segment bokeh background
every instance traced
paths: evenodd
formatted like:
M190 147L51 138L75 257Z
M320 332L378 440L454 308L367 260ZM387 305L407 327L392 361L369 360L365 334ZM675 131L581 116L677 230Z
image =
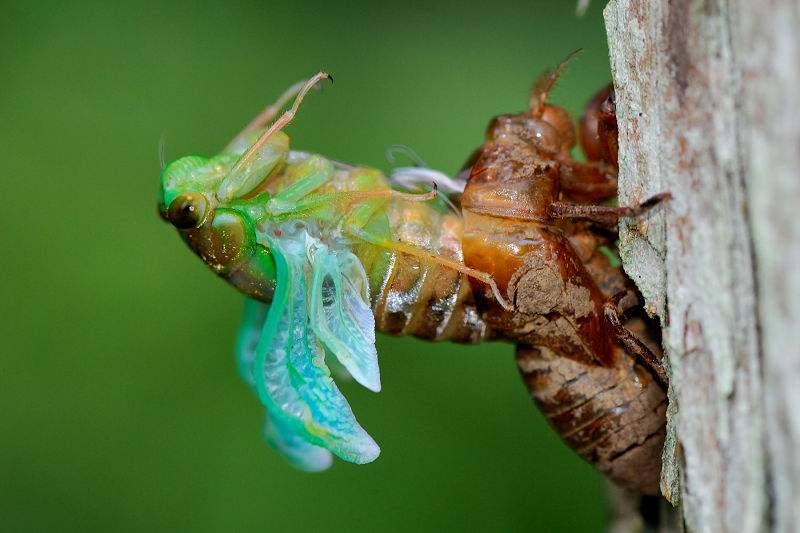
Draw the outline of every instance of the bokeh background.
M454 172L479 141L491 115L524 109L532 79L577 47L585 50L562 79L553 99L577 114L590 94L610 79L599 1L584 18L576 18L572 0L443 3L294 1L250 2L1 2L0 36L0 520L2 531L594 531L603 528L602 478L561 444L532 404L516 372L510 345L459 346L383 337L378 340L385 389L378 396L351 384L341 385L362 424L383 446L380 460L364 467L337 462L330 471L315 476L294 471L261 441L262 407L236 375L232 350L242 299L201 264L156 215L159 137L165 131L167 158L193 153L212 155L257 111L290 84L325 67L337 82L310 97L290 131L296 147L389 170L384 149L397 142L412 146L431 167Z

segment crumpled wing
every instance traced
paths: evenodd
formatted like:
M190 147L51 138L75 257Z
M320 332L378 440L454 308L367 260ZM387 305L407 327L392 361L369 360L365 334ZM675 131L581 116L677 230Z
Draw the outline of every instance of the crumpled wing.
M269 306L263 302L250 298L245 298L242 318L238 334L236 347L237 367L242 378L248 385L255 386L255 380L253 369L253 364L256 358L256 348L261 336L262 329L265 322Z
M326 470L331 466L333 461L331 452L324 448L307 442L302 434L297 432L289 425L285 423L279 418L273 418L267 411L264 429L264 436L268 443L288 460L292 465L301 470L309 472L317 472Z
M375 340L375 324L373 312L369 304L368 279L363 267L357 257L350 251L334 251L318 242L309 252L313 266L313 276L309 300L310 304L310 322L315 333L328 349L348 371L356 381L372 391L378 392L381 388L380 377Z
M296 431L293 427L274 418L267 411L263 433L268 443L279 452L294 466L304 471L315 472L325 470L332 465L332 456L329 451L306 441L303 434ZM256 348L261 337L263 327L266 321L269 305L247 297L245 301L243 316L237 341L237 366L244 381L255 388L255 377L253 365L256 359L257 352Z
M379 447L357 422L348 403L336 386L325 363L325 354L321 344L309 323L307 297L305 236L298 235L268 240L277 268L277 288L256 348L256 358L253 365L255 385L259 397L278 428L285 426L309 443L324 447L343 459L355 463L372 462L380 453Z

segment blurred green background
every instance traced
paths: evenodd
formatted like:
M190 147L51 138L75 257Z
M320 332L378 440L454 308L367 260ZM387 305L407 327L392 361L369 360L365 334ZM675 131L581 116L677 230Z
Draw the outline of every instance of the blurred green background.
M294 471L261 441L262 407L236 375L232 350L242 298L207 270L156 215L157 142L164 131L168 159L189 153L213 154L258 110L291 83L324 67L334 74L337 83L310 97L290 131L296 147L388 170L384 149L397 142L412 146L430 166L453 172L480 141L489 116L524 108L532 79L577 47L585 48L552 97L577 114L586 99L610 77L599 1L583 19L574 17L574 1L496 1L490 3L256 2L3 2L0 26L1 285L0 360L0 526L3 531L473 531L595 531L604 526L602 479L562 444L531 403L515 369L510 345L459 346L383 337L379 341L384 389L379 396L347 383L342 386L360 421L383 447L379 461L363 467L337 462L328 473L311 475Z

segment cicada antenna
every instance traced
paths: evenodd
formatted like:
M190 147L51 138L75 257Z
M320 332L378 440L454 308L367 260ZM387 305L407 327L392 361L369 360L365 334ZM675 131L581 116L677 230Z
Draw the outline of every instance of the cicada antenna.
M321 81L327 79L332 81L332 77L327 73L321 71L305 82L297 94L292 107L288 110L265 131L245 152L234 165L229 172L234 173L240 171L258 152L269 139L274 134L292 122L298 111L299 107L307 93Z
M568 65L582 50L579 48L570 53L555 69L545 72L537 79L532 88L529 106L531 114L535 117L540 117L549 94L561 76Z
M159 139L157 148L158 152L158 158L161 170L164 170L165 166L166 166L165 155L166 131L162 131Z
M294 97L301 91L308 80L304 79L297 82L284 91L276 101L265 108L254 118L230 141L226 147L226 151L231 149L243 140L246 135L262 127L275 117L280 110Z

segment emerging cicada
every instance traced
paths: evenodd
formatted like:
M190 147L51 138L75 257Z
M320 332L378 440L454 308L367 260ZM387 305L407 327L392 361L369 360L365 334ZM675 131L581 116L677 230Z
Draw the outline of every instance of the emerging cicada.
M293 118L306 92L329 76L323 73L295 86L240 133L221 154L210 158L191 156L176 160L162 170L160 211L204 262L248 297L238 344L238 362L243 378L253 386L266 410L266 434L269 442L302 469L321 470L331 463L330 451L349 462L364 463L376 459L380 448L358 423L332 378L324 356L331 354L360 384L376 392L381 389L374 330L438 340L477 342L487 336L486 324L475 309L467 274L495 287L490 275L465 267L461 254L462 225L459 216L433 201L437 193L413 194L394 191L380 171L338 163L321 156L290 150L288 136L281 131ZM292 95L297 94L293 107L266 130L262 128Z
M576 136L565 110L545 103L546 93L559 74L557 69L537 86L529 112L497 118L489 128L488 140L465 165L466 183L429 171L411 170L393 180L414 190L419 183L434 181L429 193L393 190L390 181L377 170L340 163L315 154L291 150L283 128L292 121L307 91L329 76L325 72L294 86L232 140L222 153L209 159L192 155L175 161L162 170L160 211L205 263L247 296L237 352L241 375L254 389L266 410L265 435L271 444L302 470L322 470L331 464L331 452L350 462L367 463L378 457L379 447L358 423L332 378L325 357L334 358L361 384L373 391L381 390L374 332L414 335L424 339L475 342L487 339L507 339L517 342L520 365L540 402L562 402L544 406L558 430L559 419L581 438L571 445L586 444L593 454L599 441L628 424L628 404L647 398L645 409L663 406L663 375L656 357L627 328L619 313L635 304L635 293L619 268L611 266L598 249L611 241L611 233L593 226L636 214L657 203L658 197L634 208L612 208L569 203L610 197L616 193L616 152L611 159L611 120L596 108L585 122L584 148L595 163L581 165L568 156ZM653 465L640 483L602 465L602 457L593 461L620 483L652 492ZM463 212L439 195L436 182L447 184ZM267 129L263 128L293 96L294 105ZM563 380L531 376L546 369L558 371ZM595 377L602 380L595 395L590 384ZM663 409L656 420L663 437ZM615 401L597 400L610 391ZM581 387L569 393L570 380Z

